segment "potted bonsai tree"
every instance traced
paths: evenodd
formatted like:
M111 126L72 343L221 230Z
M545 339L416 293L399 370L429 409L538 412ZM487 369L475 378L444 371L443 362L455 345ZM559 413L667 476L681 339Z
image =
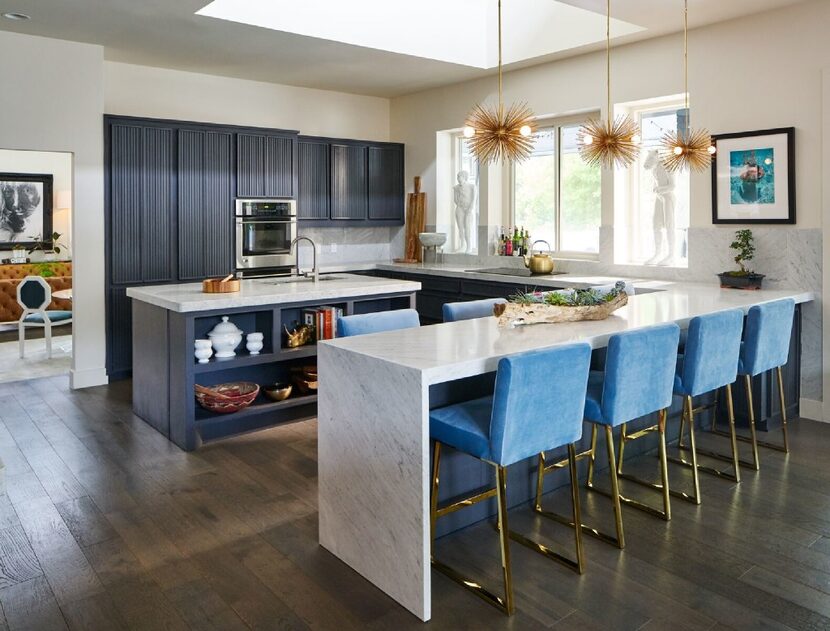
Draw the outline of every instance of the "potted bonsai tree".
M755 251L754 238L751 230L747 229L737 230L730 248L735 251L734 261L739 266L738 270L724 272L718 275L720 279L722 287L727 288L750 289L761 289L764 275L756 273L747 267L748 262L754 258Z

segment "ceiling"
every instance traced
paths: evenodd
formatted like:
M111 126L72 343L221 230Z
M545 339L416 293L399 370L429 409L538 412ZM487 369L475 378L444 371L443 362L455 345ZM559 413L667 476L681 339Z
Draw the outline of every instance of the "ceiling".
M492 70L286 32L196 14L210 0L0 0L0 12L21 12L33 17L28 21L0 20L2 30L102 45L108 60L248 79L361 94L391 97L491 74ZM614 18L643 28L614 40L621 44L682 30L681 0L627 0L614 3ZM690 23L692 28L794 4L803 0L690 0ZM537 47L532 58L510 64L517 68L601 48L603 44L588 32L583 40L570 41L567 49L546 53ZM417 13L427 4L410 1L401 17L421 39L436 37L429 20ZM601 14L605 11L605 0L559 0L571 6ZM468 0L488 11L496 0ZM505 25L505 48L509 47L510 27ZM535 4L555 0L532 0ZM488 46L492 55L493 41Z

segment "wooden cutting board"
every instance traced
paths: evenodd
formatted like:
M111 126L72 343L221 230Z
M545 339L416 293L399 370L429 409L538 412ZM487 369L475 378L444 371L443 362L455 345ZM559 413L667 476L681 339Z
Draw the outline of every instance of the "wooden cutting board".
M420 244L418 235L425 231L425 227L427 204L427 194L421 191L421 176L414 176L414 192L409 194L407 199L405 237L405 257L401 259L395 259L395 262L414 263L422 262L423 250Z

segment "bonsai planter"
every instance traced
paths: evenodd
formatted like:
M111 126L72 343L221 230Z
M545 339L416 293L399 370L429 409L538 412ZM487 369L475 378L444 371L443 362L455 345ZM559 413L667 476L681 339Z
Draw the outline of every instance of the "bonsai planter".
M762 282L765 276L764 274L733 275L727 272L718 274L722 288L753 290L760 290L762 287Z

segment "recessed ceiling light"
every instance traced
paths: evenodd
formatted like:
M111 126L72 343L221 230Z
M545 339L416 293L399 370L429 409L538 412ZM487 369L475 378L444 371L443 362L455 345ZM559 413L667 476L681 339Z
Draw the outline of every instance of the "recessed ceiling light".
M30 20L31 18L30 16L22 13L13 12L2 13L2 17L9 20L17 21L21 21Z

